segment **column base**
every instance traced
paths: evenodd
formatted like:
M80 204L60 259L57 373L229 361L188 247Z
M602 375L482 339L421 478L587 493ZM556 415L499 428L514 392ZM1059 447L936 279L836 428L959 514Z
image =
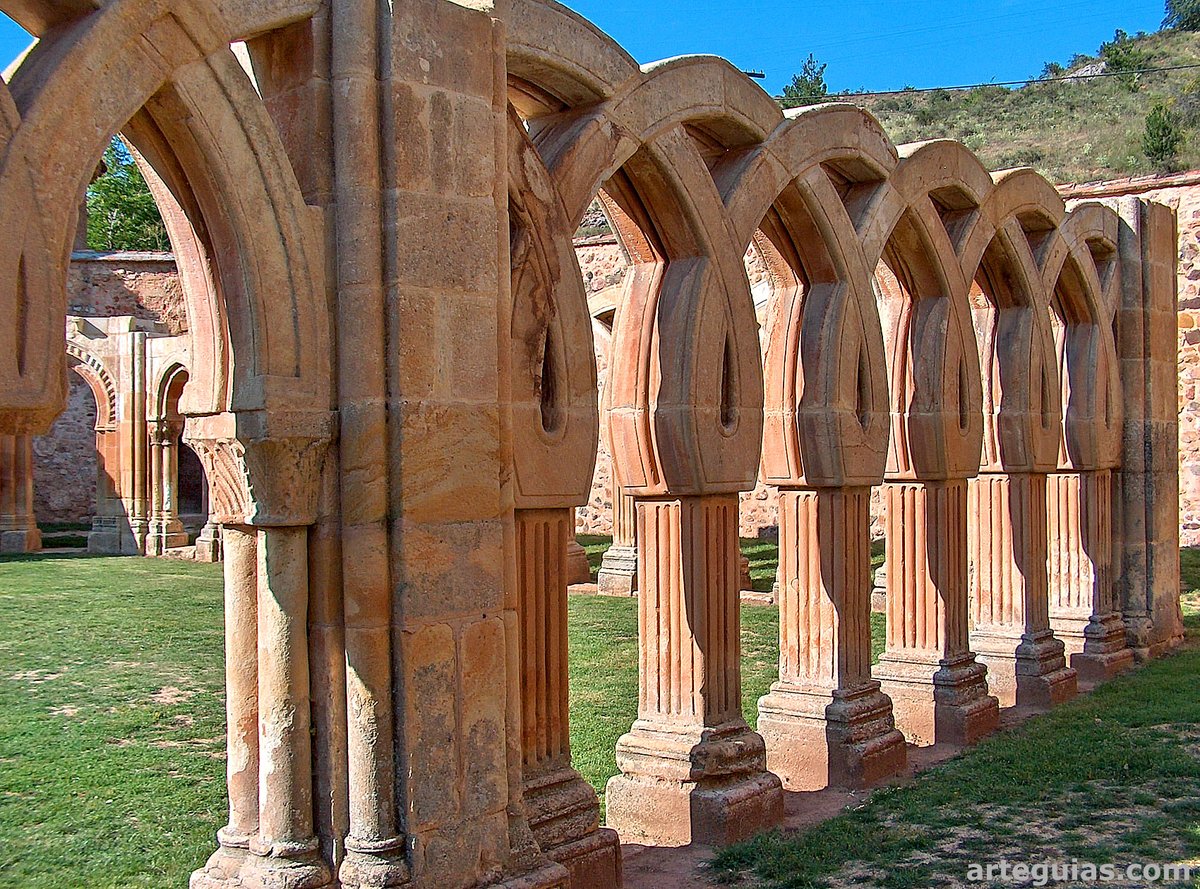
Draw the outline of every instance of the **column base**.
M625 841L664 846L679 846L691 844L727 845L777 825L783 818L783 796L780 778L766 770L764 741L740 721L713 728L675 729L639 721L617 744L617 762L623 773L610 779L607 786L607 821Z
M568 539L566 550L566 575L568 585L591 583L591 570L586 551L571 534Z
M1077 672L1079 681L1094 684L1101 683L1134 666L1134 652L1127 647L1124 623L1118 613L1112 613L1085 621L1058 621L1052 618L1052 627L1056 636L1063 641L1069 656L1070 667Z
M898 774L907 767L907 749L903 734L895 728L891 699L880 692L879 682L872 682L852 690L808 689L777 681L768 695L760 699L758 729L766 744L767 768L781 778L784 788L791 791L820 789L829 786L863 789Z
M329 889L335 885L331 871L326 862L316 853L295 859L272 856L261 856L242 849L220 847L210 858L203 868L194 872L189 881L189 889Z
M578 889L562 866L555 863L522 875L507 877L498 882L486 884L487 889Z
M339 867L338 879L341 889L393 889L411 884L411 872L405 856L404 838L397 838L377 846L358 844L348 837L346 856Z
M895 724L910 742L924 746L937 743L961 746L972 744L993 733L999 725L999 702L989 691L986 666L975 661L975 655L969 652L953 660L930 660L910 658L885 652L873 670L873 676L880 681L881 690L892 699Z
M596 793L582 778L576 770L569 766L526 778L523 793L529 825L542 851L553 860L567 868L573 887L594 887L598 889L619 889L622 877L620 843L616 832L598 827L599 805Z
M1018 636L989 628L971 633L971 644L979 659L988 669L990 689L1004 707L1017 705L1044 708L1055 706L1077 696L1077 673L1066 664L1065 645L1048 629L1034 635L1024 634Z
M41 531L35 527L25 529L0 531L0 554L22 554L38 552L42 549Z
M598 592L602 595L626 597L636 595L637 589L637 547L612 546L605 553L597 576Z

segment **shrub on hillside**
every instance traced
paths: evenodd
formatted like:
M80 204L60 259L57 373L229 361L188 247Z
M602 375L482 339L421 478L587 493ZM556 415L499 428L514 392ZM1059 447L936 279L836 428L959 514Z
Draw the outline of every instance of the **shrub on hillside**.
M1102 44L1100 48L1100 57L1105 64L1106 70L1118 75L1118 80L1130 90L1136 90L1138 86L1138 72L1150 66L1151 59L1149 53L1139 48L1124 30L1118 29L1115 33L1113 40Z
M1165 104L1160 102L1155 105L1148 115L1142 141L1143 150L1147 158L1160 170L1167 171L1173 169L1184 140L1184 135L1178 114Z

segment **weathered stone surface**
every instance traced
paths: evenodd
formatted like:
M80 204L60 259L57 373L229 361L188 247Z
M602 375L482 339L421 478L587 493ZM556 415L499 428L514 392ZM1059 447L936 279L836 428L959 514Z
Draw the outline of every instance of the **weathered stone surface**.
M1131 198L1067 209L1053 187L1029 170L990 175L963 146L945 140L897 148L867 113L834 103L786 114L729 63L695 55L642 66L559 3L200 1L167 7L122 3L24 10L40 49L0 92L0 317L0 403L0 548L29 548L34 534L29 436L45 433L67 400L63 339L78 197L111 133L121 128L137 153L172 240L180 300L116 302L115 285L93 276L93 303L127 315L74 319L66 350L97 398L97 546L156 552L177 539L178 420L203 460L225 548L230 817L211 859L192 877L196 889L569 888L620 886L617 835L599 825L596 796L571 767L565 645L572 508L616 537L600 586L639 597L639 714L619 744L608 819L630 841L725 844L779 822L784 798L776 764L790 785L867 784L902 767L903 741L969 743L995 729L999 705L970 646L969 538L976 557L976 630L1000 628L985 656L1012 676L1013 697L1052 703L1072 687L1056 619L1092 676L1167 650L1179 641L1176 338L1199 339L1177 314L1174 214ZM762 704L763 737L746 727L741 703L738 530L766 528L781 510L781 676ZM888 536L887 652L869 668L868 537L882 516ZM572 245L581 218L598 199L616 243ZM1119 542L1104 582L1106 527ZM1067 540L1050 558L1051 516Z

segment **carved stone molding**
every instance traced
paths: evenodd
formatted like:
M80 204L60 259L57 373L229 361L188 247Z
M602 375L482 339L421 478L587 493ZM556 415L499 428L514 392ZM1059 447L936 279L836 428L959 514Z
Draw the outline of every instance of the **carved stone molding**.
M240 524L265 527L309 525L315 521L321 469L334 429L333 413L276 413L252 412L223 414L187 419L184 439L199 456L211 485L210 519L221 524Z

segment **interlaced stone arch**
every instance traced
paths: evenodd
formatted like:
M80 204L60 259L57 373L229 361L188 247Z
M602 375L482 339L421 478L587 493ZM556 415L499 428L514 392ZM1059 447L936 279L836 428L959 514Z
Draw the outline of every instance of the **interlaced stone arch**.
M634 840L729 841L781 818L780 772L788 782L869 783L903 764L896 724L913 740L974 740L995 726L996 702L970 649L967 588L968 478L1020 467L1026 476L1109 474L1119 403L1065 387L1065 419L1058 424L1050 295L1067 307L1062 357L1072 375L1108 354L1114 310L1147 304L1170 272L1156 247L1167 217L1148 213L1145 278L1126 277L1131 238L1108 210L1069 215L1036 176L988 174L963 146L942 142L896 148L863 112L837 105L787 115L727 61L690 56L641 67L593 26L550 0L519 0L487 10L445 0L155 4L149 0L15 2L4 6L43 41L0 97L0 213L37 222L0 252L0 305L24 336L0 342L0 430L22 433L44 428L62 400L60 281L77 203L107 137L120 128L148 166L184 275L195 363L184 410L225 524L229 821L195 888L489 885L610 889L621 881L615 837L599 829L596 796L570 768L566 723L563 557L602 425L640 533L639 719L620 741L608 817ZM781 682L759 709L782 726L765 740L741 719L737 595L737 498L761 470L789 499ZM615 306L613 368L597 404L588 311L569 244L581 215L600 192L634 259ZM874 676L865 644L867 496L887 485L890 548L911 558L889 590L889 655ZM1024 387L976 344L970 304L974 287L1010 321L1032 373ZM768 256L775 288L764 367L743 255L752 238ZM1081 633L1109 670L1119 626L1093 597ZM245 38L251 78L228 47ZM984 423L985 374L994 409ZM787 742L809 758L787 762Z

